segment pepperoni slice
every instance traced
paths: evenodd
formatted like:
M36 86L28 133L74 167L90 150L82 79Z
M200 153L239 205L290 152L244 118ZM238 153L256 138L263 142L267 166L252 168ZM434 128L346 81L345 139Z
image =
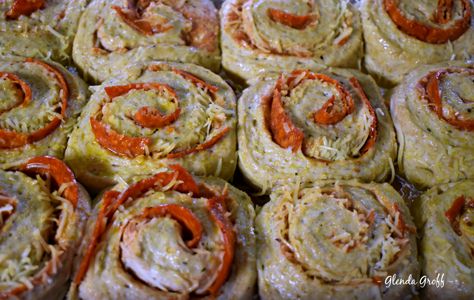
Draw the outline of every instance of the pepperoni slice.
M436 72L431 73L420 81L419 86L423 95L422 99L424 99L429 103L429 107L432 111L436 113L439 118L445 121L456 128L460 130L470 131L474 131L474 120L470 119L461 119L455 114L452 116L447 116L444 114L443 105L441 97L441 92L439 87L439 83L442 77L454 72L461 73L465 72L470 75L474 75L474 69L469 69L464 68L460 69L450 69L440 70Z
M373 148L376 142L378 134L377 128L378 124L378 120L375 111L365 93L362 87L357 79L353 77L350 80L351 85L354 87L359 96L367 107L372 118L372 122L369 131L369 135L364 145L360 151L361 156L366 153L372 148Z
M159 92L166 92L173 96L173 97L177 97L175 92L169 85L157 83L132 83L127 85L115 86L110 86L103 88L111 100L115 98L126 94L132 90L142 90L146 91L151 90L155 90Z
M464 196L460 196L453 202L451 207L445 212L445 215L448 219L451 224L453 224L454 223L456 218L461 214L462 210L464 207L466 200Z
M27 144L33 143L42 139L51 134L54 130L60 126L62 120L66 115L69 96L69 91L67 83L61 72L48 64L38 60L30 58L26 58L25 62L35 64L40 66L43 68L54 77L61 89L60 93L61 103L60 113L61 117L56 117L45 126L30 134L22 133L18 133L10 130L0 129L0 149L11 149L21 147ZM27 86L25 82L21 81L22 82L17 82L21 87L24 97L22 104L27 105L31 100L31 89Z
M290 118L285 111L281 99L281 94L280 90L284 80L283 76L281 76L277 83L276 87L274 91L273 100L271 106L270 128L273 133L273 138L277 144L284 148L291 148L293 152L297 152L301 148L303 141L304 137L304 133L294 125Z
M202 226L199 220L192 211L182 206L174 204L168 204L159 206L146 208L142 213L141 217L149 219L150 218L156 218L166 216L168 215L174 219L175 219L187 229L192 235L192 239L186 242L186 245L190 248L195 248L198 244L201 239L203 230Z
M162 115L156 108L150 107L141 107L134 116L134 119L140 126L148 128L162 128L172 123L178 119L181 110L178 107L173 113L166 115ZM178 104L178 98L175 91L168 85L157 83L133 83L127 85L106 87L105 91L110 98L112 100L127 93L132 90L138 89L146 91L151 90L157 91L158 93L162 94L166 97L170 97L172 101Z
M161 128L173 123L177 120L180 114L180 108L177 108L173 113L166 115L162 115L159 110L153 107L141 107L137 112L134 117L134 119L137 123L143 127L148 128Z
M125 156L132 158L142 155L147 155L148 147L151 143L151 139L148 138L132 137L125 135L120 134L105 124L92 117L91 116L90 121L91 128L96 140L101 146L118 155Z
M173 165L169 167L174 171L172 172L167 172L159 173L153 176L138 182L130 187L119 195L108 211L107 216L109 217L123 204L130 199L135 199L149 190L159 187L166 186L174 180L180 181L180 183L174 185L173 189L183 193L191 193L197 195L199 194L199 189L196 183L190 174L182 167L178 165Z
M227 215L228 214L225 203L225 198L221 196L222 197L216 197L209 199L207 204L213 220L219 228L223 236L224 244L224 257L216 278L212 285L208 289L211 295L217 295L219 290L227 279L230 273L235 251L236 236L233 227L233 225L228 218Z
M9 11L8 10L5 14L7 20L17 20L21 15L28 16L30 15L34 12L45 7L47 1L43 0L15 0L12 6Z
M0 79L7 80L16 85L19 87L18 93L19 102L18 100L13 106L3 110L0 110L0 114L7 112L16 107L20 106L24 106L28 105L31 101L32 95L31 89L27 83L19 78L19 77L12 73L10 73L0 72Z
M38 157L32 158L27 161L17 169L23 172L44 175L48 175L57 183L58 189L62 184L67 185L63 193L65 198L70 201L74 208L76 206L78 201L79 195L79 189L74 174L65 163L55 157L47 156Z
M459 224L459 219L462 214L468 209L474 209L474 198L468 198L463 195L454 200L451 206L445 213L445 215L452 227L456 234L460 236L462 235Z
M270 8L266 11L271 20L286 26L299 30L304 29L316 20L315 16L310 14L311 15L297 15L285 12L286 11Z
M351 114L354 110L354 102L348 91L337 81L325 75L321 74L310 74L308 79L316 79L327 83L335 86L338 92L341 99L341 105L335 105L336 96L332 96L323 106L322 108L315 112L314 117L314 121L319 124L326 125L333 125L338 123L344 119L347 115Z
M399 0L383 0L384 8L392 20L397 26L402 31L408 35L416 38L421 41L434 44L441 44L458 39L462 35L470 28L471 18L471 6L469 0L460 0L462 5L462 18L458 19L450 27L435 27L428 25L413 18L405 17L399 7ZM441 25L448 24L452 18L453 0L439 0L437 9L434 20Z

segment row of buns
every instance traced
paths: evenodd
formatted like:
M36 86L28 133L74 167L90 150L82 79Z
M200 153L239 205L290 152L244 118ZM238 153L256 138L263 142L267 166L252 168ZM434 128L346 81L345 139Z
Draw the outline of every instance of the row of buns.
M181 166L173 165L116 185L100 194L92 210L87 192L76 180L71 170L56 157L34 157L0 171L1 244L0 299L45 299L75 299L185 299L195 297L207 299L251 299L258 283L258 294L261 299L389 299L412 298L420 286L423 299L431 299L440 295L450 299L471 299L473 290L472 269L472 240L473 180L435 186L422 195L414 210L415 224L404 200L392 186L386 183L364 184L354 180L298 182L277 187L270 195L271 200L256 214L249 196L219 178L193 176Z
M471 59L474 52L474 30L472 26L474 6L471 0L418 2L386 0L342 1L269 1L245 0L224 1L219 13L211 0L165 1L109 1L101 0L56 1L34 0L21 11L21 1L7 0L2 5L0 40L0 54L30 57L49 58L64 63L74 62L88 80L101 82L126 70L125 66L132 62L162 60L198 64L215 71L219 71L220 61L228 73L240 79L248 80L266 72L326 66L349 68L364 68L382 85L391 87L401 82L404 75L417 66L445 61Z

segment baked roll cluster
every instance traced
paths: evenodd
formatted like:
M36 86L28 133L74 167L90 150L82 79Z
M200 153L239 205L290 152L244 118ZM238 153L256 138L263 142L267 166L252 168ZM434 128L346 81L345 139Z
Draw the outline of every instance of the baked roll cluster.
M82 245L80 259L69 295L70 299L181 299L193 297L208 299L248 299L252 297L256 276L255 267L256 253L253 227L254 211L249 197L221 180L217 179L192 177L183 167L173 165L168 170L144 178L127 186L117 185L102 196L88 225L87 236Z
M0 170L0 299L62 299L66 293L76 251L82 239L84 227L90 210L89 197L87 193L77 182L71 170L61 161L53 157L42 156L27 159L10 166L9 170Z
M442 64L419 67L408 75L401 85L396 88L391 98L391 110L395 125L400 146L398 157L398 166L401 172L413 183L420 187L430 187L437 184L452 182L468 178L474 178L474 107L473 102L474 80L474 64L462 62L451 62Z
M5 0L0 2L0 299L253 299L406 299L417 298L473 299L474 209L474 41L472 0L411 1L397 0L336 1L332 0L76 0ZM410 211L403 198L405 185L397 172L419 189ZM270 200L256 211L250 197L227 182L256 193L256 201ZM82 183L96 199L92 203ZM391 90L380 90L376 83L388 88L399 85ZM441 279L437 286L427 282Z
M226 71L240 78L247 80L269 71L291 71L295 69L308 68L323 65L339 67L357 67L362 57L362 31L359 11L348 1L335 1L331 0L317 1L312 0L284 1L233 0L224 2L221 12L222 49L223 53L222 63Z
M70 61L72 45L76 32L80 17L88 1L84 0L76 0L72 1L62 0L53 1L41 0L6 0L0 3L0 55L16 55L26 57L34 57L43 59L48 58L65 63Z
M474 31L473 27L474 13L474 4L473 0L427 1L385 0L363 0L362 5L362 15L365 46L365 67L378 81L387 86L392 86L401 82L403 78L409 71L418 66L456 59L460 60L472 58L474 54Z
M15 58L0 58L0 87L1 91L0 112L0 165L40 155L50 155L62 158L65 150L69 134L72 130L78 116L88 97L87 86L80 78L72 74L59 64L32 58Z
M219 71L220 59L220 52L218 44L219 23L216 9L210 0L170 1L172 0L152 1L93 0L87 7L82 17L74 44L73 55L75 63L90 79L101 82L117 75L126 70L126 66L131 63L156 60L175 61L199 64L215 71Z
M375 84L371 78L353 70L335 70L315 72L307 70L299 70L288 73L283 73L277 78L261 79L245 91L239 101L239 162L241 170L251 183L267 192L279 182L292 181L296 176L303 181L321 179L346 179L357 178L364 181L382 181L391 175L397 148L391 119Z
M236 136L235 97L233 91L221 78L207 70L198 66L169 63L154 63L138 66L133 70L133 75L124 79L109 81L96 88L84 110L78 125L70 137L65 159L83 183L90 187L101 189L122 179L128 181L132 176L153 173L158 169L168 164L179 163L196 174L205 175L213 175L228 179L232 177L237 162L236 153Z
M421 197L419 202L415 207L415 213L421 237L420 246L422 257L422 271L430 278L435 278L440 274L444 274L445 284L442 291L442 296L447 299L472 299L474 295L474 279L472 273L474 266L473 252L474 248L474 233L473 229L474 213L474 182L473 180L440 185L429 190ZM428 286L422 291L424 298L431 299L441 294L439 289L434 286Z
M264 206L257 218L256 225L258 236L257 249L258 253L257 266L259 278L259 294L262 299L349 299L394 299L409 298L412 294L411 287L407 285L385 285L385 277L394 275L406 279L410 275L417 279L419 271L414 224L411 220L409 211L400 195L389 184L362 184L355 181L333 182L327 181L307 184L288 185L274 190L269 203Z

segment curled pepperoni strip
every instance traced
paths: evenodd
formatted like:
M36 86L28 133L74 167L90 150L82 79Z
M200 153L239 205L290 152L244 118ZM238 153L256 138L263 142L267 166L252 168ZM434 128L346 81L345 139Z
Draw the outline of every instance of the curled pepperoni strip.
M150 138L140 137L134 137L121 134L111 128L100 120L100 112L97 115L90 118L91 129L97 141L101 146L118 155L133 158L142 155L148 155L150 152L149 148L153 142ZM162 128L171 124L178 120L181 110L178 106L173 112L167 115L162 115L157 108L147 106L139 108L133 117L134 121L140 126L144 128ZM126 85L105 87L105 91L111 101L120 96L124 95L133 90L152 90L169 99L178 105L178 97L175 91L169 85L158 83L134 83ZM210 148L216 144L230 131L230 127L224 127L216 134L208 140L191 148L173 151L165 157L172 159L180 158L190 154L205 150ZM197 87L203 89L214 98L219 88L214 86L187 72L176 69L171 69L177 74Z
M474 131L474 120L470 119L461 119L456 113L451 116L446 116L443 107L441 93L439 85L440 81L443 77L452 73L466 73L469 75L474 75L474 69L469 69L463 68L461 69L450 69L440 70L429 74L419 82L418 87L422 94L421 98L428 102L430 109L441 119L445 121L456 128L460 130L470 131Z
M372 118L372 122L369 131L369 136L366 142L360 151L360 155L362 155L369 151L375 144L378 134L377 128L378 124L378 120L375 111L365 93L362 87L359 82L356 78L351 78L350 81L351 84L355 89L359 96L367 107Z
M178 108L172 113L168 115L163 116L158 109L151 107L141 107L137 112L134 117L136 122L143 127L148 128L161 128L173 123L178 119L180 112L180 108Z
M232 224L226 215L228 212L225 203L225 199L221 196L219 197L215 197L208 200L208 208L211 214L213 220L218 226L223 236L224 242L224 255L222 264L218 272L218 274L214 282L209 288L209 292L213 295L217 295L220 288L226 281L231 270L232 263L234 256L236 237L234 229Z
M307 79L316 79L327 83L335 86L341 98L341 103L338 107L335 103L336 96L332 96L314 115L314 121L319 124L326 125L331 125L336 124L343 120L346 116L352 113L354 109L354 102L348 91L337 81L325 75L319 74L313 74Z
M174 180L182 181L178 184L174 185L173 189L183 193L188 193L199 194L199 189L192 176L182 167L178 165L169 166L174 171L170 173L159 173L151 177L138 182L119 195L116 200L111 206L107 213L108 217L112 216L115 211L130 198L134 199L145 193L147 191L157 186L166 186Z
M78 184L75 179L74 173L70 170L68 166L60 160L54 157L48 156L43 156L30 159L16 169L20 171L27 173L40 174L40 175L51 176L51 177L59 188L63 185L68 185L64 190L63 194L66 199L70 201L74 208L76 206L78 201L79 195L79 191Z
M348 105L348 102L343 102L341 107L336 106L335 101L337 97L333 96L314 114L314 119L315 123L326 125L331 125L339 123L344 117L351 113L352 107Z
M274 91L273 100L271 105L271 109L270 126L275 142L284 148L291 148L293 152L297 152L301 148L303 141L304 137L304 133L294 125L290 118L286 113L284 109L283 104L281 100L281 86L284 79L282 75L277 83L276 87Z
M454 200L451 206L445 213L445 215L452 227L455 232L461 237L462 233L459 227L459 219L467 209L474 209L474 199L472 198L467 198L464 196L460 196Z
M176 94L172 88L165 84L153 83L133 83L127 85L117 86L113 86L105 87L105 91L108 96L113 100L115 98L126 94L132 90L138 89L147 91L149 90L153 90L157 91L161 93L163 92L167 92L176 98Z
M90 119L91 128L96 140L101 146L118 155L125 156L132 158L141 155L146 155L148 146L151 144L151 139L145 138L132 137L120 134L105 124L99 121L92 116Z
M92 131L95 136L98 143L102 146L115 154L132 158L137 156L146 154L151 143L151 139L147 138L135 137L120 134L96 118L91 116L90 121ZM143 91L154 90L161 94L164 93L171 96L171 99L177 103L178 101L176 94L172 88L165 84L153 83L134 83L126 85L105 87L105 91L111 101L120 96L124 95L133 90L145 90ZM137 112L134 117L135 121L141 126L149 128L159 128L170 124L178 118L180 113L180 108L176 109L172 114L163 117L159 112L152 108L144 107Z
M61 90L60 93L61 102L60 113L61 117L56 117L43 127L31 133L20 133L13 131L2 129L0 129L0 149L9 149L18 148L40 140L52 133L56 128L60 126L61 122L65 117L69 98L69 91L67 82L60 71L46 63L32 58L27 58L24 62L38 65L43 68L52 75L54 79L58 84ZM13 82L19 84L21 87L23 95L22 105L27 105L31 100L31 89L23 81L14 79ZM13 77L10 75L5 78L12 80Z
M456 217L460 214L465 204L465 200L466 201L464 196L460 196L454 201L452 205L445 213L445 215L452 224L454 222Z
M207 205L210 214L223 236L223 241L224 255L221 266L217 272L216 278L207 291L212 295L216 295L221 287L225 282L230 272L234 254L234 250L236 238L233 226L228 217L228 213L225 202L227 195L218 195L206 188L201 188L194 180L192 176L185 169L178 165L172 165L171 171L160 173L131 185L124 191L120 193L116 191L109 191L104 195L91 238L74 279L74 284L80 284L85 276L95 252L101 236L105 233L115 213L121 205L129 204L151 190L158 190L174 181L176 184L170 189L183 193L190 193L196 197L209 197ZM191 232L192 238L185 243L189 248L193 248L197 247L204 231L201 223L194 213L188 209L182 206L174 204L167 204L158 206L145 208L138 217L147 219L168 216L176 220L188 230Z
M134 116L135 123L136 122L143 127L150 128L162 128L172 123L178 119L181 111L179 107L171 114L164 116L155 108L150 107L141 107ZM110 98L112 100L129 92L129 91L138 89L146 91L151 90L157 91L161 95L162 93L164 97L169 97L173 103L178 104L178 98L174 90L169 85L154 83L138 83L130 84L123 86L118 86L106 87L105 91Z
M11 110L12 109L19 106L26 106L31 101L32 93L30 88L27 83L19 78L19 77L12 73L8 73L0 72L0 79L7 80L19 87L19 89L17 93L19 100L13 106L3 110L0 110L0 114L4 113Z
M148 219L153 218L163 217L168 215L179 222L180 224L184 225L185 228L190 231L192 235L192 239L186 243L189 248L195 248L198 244L201 239L203 230L202 226L200 222L194 214L188 209L182 206L173 204L168 204L154 207L150 207L145 209L140 217Z
M281 10L270 8L266 11L268 15L271 19L273 21L298 30L304 29L316 20L315 15L298 15L292 14Z
M332 96L324 105L313 114L313 121L317 124L327 126L336 124L343 120L348 115L352 114L355 108L354 100L347 89L342 84L326 75L314 73L307 71L296 70L285 79L282 74L277 81L269 107L269 109L264 110L267 116L265 117L273 138L276 143L283 148L290 148L293 152L297 152L302 146L305 137L303 131L295 126L291 119L285 111L281 97L282 93L282 88L286 87L285 93L289 93L297 86L306 80L318 80L335 87L339 95L337 103L336 96ZM375 112L362 87L356 78L351 78L350 83L363 103L368 109L372 119L368 137L363 147L360 151L360 155L364 154L375 145L377 137L377 126L378 122Z
M413 18L406 17L400 9L398 5L399 0L383 0L384 8L392 20L400 30L411 36L416 38L421 41L434 44L441 44L458 39L462 35L469 29L471 21L471 6L469 0L460 0L462 5L462 18L456 20L450 27L434 27L421 22ZM434 21L441 25L447 24L452 20L453 0L438 0L438 6L435 14Z
M47 1L43 0L15 0L12 6L9 11L6 12L5 15L8 20L17 20L21 15L28 16L30 15L34 12L45 7Z

